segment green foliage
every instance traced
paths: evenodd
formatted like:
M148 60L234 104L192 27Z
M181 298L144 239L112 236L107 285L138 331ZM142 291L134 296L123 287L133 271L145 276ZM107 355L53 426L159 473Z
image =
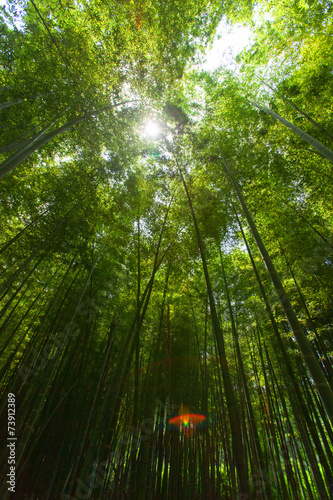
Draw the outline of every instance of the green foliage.
M240 56L240 75L222 67L213 73L189 70L185 67L210 40L223 13L232 21L251 22L252 2L183 1L125 0L116 1L9 2L1 10L2 49L0 53L1 160L21 151L43 127L50 126L42 136L82 116L83 120L34 151L0 182L0 228L1 320L0 355L1 409L5 408L7 392L14 392L21 405L16 424L22 438L18 456L18 494L33 499L65 494L88 498L177 498L209 498L238 498L240 477L230 414L236 412L252 498L329 498L332 427L306 369L292 331L240 207L222 158L227 158L258 229L328 381L332 376L332 283L333 173L329 161L252 103L258 102L294 123L326 146L331 148L332 121L331 6L318 2L266 2L262 8L272 16L258 27L255 44ZM170 428L167 421L182 403L207 416L207 424L189 438ZM148 141L138 132L151 112L164 131L156 141ZM206 261L222 337L217 338L209 304L203 254ZM225 372L230 379L236 409L231 409ZM185 180L197 224L196 230L181 177ZM150 434L140 427L142 421L154 423ZM221 338L227 355L221 356Z

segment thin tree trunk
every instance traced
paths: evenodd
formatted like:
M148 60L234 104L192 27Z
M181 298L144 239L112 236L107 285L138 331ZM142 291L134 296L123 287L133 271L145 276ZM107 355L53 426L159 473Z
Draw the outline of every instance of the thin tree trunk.
M265 291L262 283L246 238L236 211L233 205L234 211L249 255L262 296L265 303L266 310L270 318L271 322L280 351L287 370L288 378L283 370L281 370L282 374L285 379L285 384L288 390L291 380L293 393L288 391L291 404L297 425L310 466L320 495L324 497L326 493L325 488L312 445L308 436L308 431L316 445L316 439L317 429L313 424L309 416L309 410L301 393L298 379L296 379L290 360L282 339ZM281 363L280 357L278 355L278 362ZM276 349L275 343L271 346ZM308 430L306 429L307 424Z
M0 296L2 293L1 301L5 295L10 287L16 280L22 271L23 271L27 268L30 263L47 245L54 237L54 232L52 232L43 242L25 261L3 284L0 288ZM68 213L63 219L61 219L57 226L57 229L61 227L68 218Z
M227 300L229 315L231 322L233 336L239 368L239 370L241 377L241 382L243 386L246 406L248 413L249 423L252 434L253 432L253 437L255 448L255 453L257 456L259 468L259 475L263 483L263 472L266 467L261 447L257 425L252 406L250 393L247 382L239 344L238 334L234 318L226 277L220 245L218 245L223 277ZM272 499L272 491L268 482L264 497Z
M291 380L293 387L293 393L288 391L290 400L296 421L307 457L309 463L317 486L318 492L322 498L326 498L325 488L312 445L309 440L308 431L317 447L317 430L309 416L309 410L304 400L300 390L299 383L295 376L292 366L283 342L271 309L264 289L241 225L236 212L234 207L234 209L243 237L260 289L275 333L275 337L278 342L287 371L289 379L282 369L282 374L285 379L285 383L288 390ZM276 348L275 344L272 344L273 349ZM280 365L280 359L278 356L278 361ZM306 430L305 421L308 427ZM316 447L316 452L319 452Z
M279 121L301 138L307 142L319 152L322 156L326 157L329 161L333 162L333 151L328 148L298 127L293 124L273 111L258 104L251 102L251 104L261 110L270 115Z
M12 238L3 245L0 249L0 254L1 254L13 243L31 226L35 224L44 214L48 212L49 209L43 211L39 216L28 224L18 233Z
M45 132L51 125L45 127L24 147L19 151L13 154L0 165L0 178L4 177L8 173L21 163L41 147L46 144L55 137L61 133L65 132L75 125L85 120L88 116L84 115L68 122L66 124L47 134L43 135Z
M16 101L10 101L2 103L0 103L0 110L16 105L21 103L25 100L23 99L19 99Z
M155 276L164 258L165 254L158 260L161 243L165 225L167 220L170 205L169 205L163 224L156 250L151 278L148 283L138 306L130 329L122 349L112 382L109 386L104 398L104 404L100 412L100 416L97 420L91 438L80 472L80 481L82 485L87 476L88 468L93 458L93 454L96 453L96 442L103 433L103 440L100 456L102 462L109 460L109 451L108 449L112 432L115 429L126 381L126 377L129 372L137 342L149 303L154 282ZM103 419L106 409L106 405L111 418L109 416L107 429L103 431ZM79 486L74 485L74 477L72 477L71 491L75 494L79 494ZM94 486L93 482L84 488L90 493Z
M203 267L206 283L210 306L213 329L215 334L218 347L220 362L226 397L230 424L232 436L233 450L239 482L239 493L246 495L250 495L249 486L247 464L245 461L245 454L243 445L239 417L239 410L235 399L225 352L223 336L217 315L215 302L214 298L207 266L203 242L201 236L194 210L191 199L184 177L176 160L180 175L182 180L189 204L195 229Z
M21 141L17 141L17 140L12 142L6 146L1 147L0 150L0 154L3 154L10 151L14 149L22 148L26 146L28 142L28 139Z
M319 352L321 351L322 359L319 359L319 353L317 356L318 362L322 363L325 368L327 380L333 390L333 371L329 355L323 342L319 334L312 318L305 299L298 283L295 276L290 263L280 243L280 248L283 256L284 256L288 269L291 275L299 295L300 299L305 311L308 318L309 325L312 330L315 334L315 343Z
M100 395L100 388L103 381L107 372L108 365L110 360L110 353L113 346L116 329L116 324L113 318L110 328L109 335L107 342L106 352L104 357L103 364L98 381L90 407L89 413L86 421L83 433L80 438L79 447L76 453L76 462L73 466L72 473L74 477L78 469L81 456L86 445L88 433L90 428L93 414L95 410L97 399Z
M303 357L320 395L329 417L333 423L333 393L319 364L317 359L292 307L292 306L265 246L260 236L256 226L248 209L246 203L235 178L222 152L221 156L228 174L230 178L252 233L266 266L268 272L292 330L293 331Z
M292 107L303 116L313 125L321 132L325 134L329 139L333 140L333 137L331 133L320 124L317 122L312 118L305 112L299 108L291 101L285 97L283 96L279 96L279 93L271 86L267 83L263 81L264 84L269 88L279 97L286 103L290 105Z
M45 379L42 386L39 390L38 397L33 410L29 417L17 448L16 461L18 474L17 475L17 481L24 470L19 467L19 466L31 437L33 431L38 419L46 397L48 393L51 382L55 374L63 349L59 349L54 361L52 361L53 367L50 366L49 374ZM78 300L73 314L67 330L70 331L80 306L82 299L95 267L100 254L99 254L93 263ZM8 499L8 490L4 488L3 495L4 500ZM66 339L65 339L62 347L64 346Z
M33 144L26 145L22 150L12 155L1 164L0 165L0 178L4 177L8 173L30 156L33 153L46 144L58 135L68 130L73 126L78 124L94 115L111 108L124 104L124 101L115 105L105 107L100 110L91 111L86 113L82 116L76 118L70 121L53 131L47 134L43 135L37 139L37 135L33 140ZM51 127L49 125L47 128ZM43 132L41 131L39 135Z

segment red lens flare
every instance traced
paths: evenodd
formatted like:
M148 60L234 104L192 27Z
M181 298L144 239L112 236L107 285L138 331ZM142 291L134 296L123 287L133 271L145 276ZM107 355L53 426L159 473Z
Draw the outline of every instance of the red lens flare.
M190 436L195 430L197 425L206 420L206 416L198 414L184 413L185 414L178 415L168 420L169 424L177 426L186 436Z

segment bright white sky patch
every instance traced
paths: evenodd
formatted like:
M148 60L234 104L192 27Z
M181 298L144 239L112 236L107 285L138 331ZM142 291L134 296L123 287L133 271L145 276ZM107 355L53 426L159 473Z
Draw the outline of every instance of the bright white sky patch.
M161 132L161 128L157 121L152 120L148 120L145 124L144 127L144 136L148 139L152 140L156 140L159 136Z
M201 66L202 69L206 71L212 71L222 66L237 70L237 65L235 58L245 47L249 47L254 40L254 36L250 28L239 24L232 25L228 25L225 20L222 20L217 29L216 37L211 48L207 53L205 61Z

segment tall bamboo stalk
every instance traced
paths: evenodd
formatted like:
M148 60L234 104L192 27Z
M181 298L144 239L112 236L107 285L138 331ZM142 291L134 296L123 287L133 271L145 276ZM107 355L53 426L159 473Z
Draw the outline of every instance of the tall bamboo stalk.
M210 307L212 323L217 343L224 386L228 409L228 416L232 434L233 452L235 460L239 483L239 492L245 495L250 495L249 486L247 464L244 459L245 455L243 445L239 417L239 410L235 399L225 352L224 341L222 331L218 320L215 303L205 255L204 246L191 199L185 180L177 160L176 160L178 168L187 197L191 213L196 234L202 262L205 278Z
M244 198L233 173L223 153L221 151L221 157L243 210L245 216L262 257L279 299L298 344L301 352L328 414L329 417L333 423L333 393L330 387L314 353L302 327L295 313L293 308L267 250L264 244L254 221L248 209Z
M251 102L251 104L267 114L270 114L271 116L279 121L297 135L302 139L308 143L318 151L322 156L326 157L329 161L333 162L333 151L328 148L311 136L298 127L293 124L287 120L271 110L256 103Z

